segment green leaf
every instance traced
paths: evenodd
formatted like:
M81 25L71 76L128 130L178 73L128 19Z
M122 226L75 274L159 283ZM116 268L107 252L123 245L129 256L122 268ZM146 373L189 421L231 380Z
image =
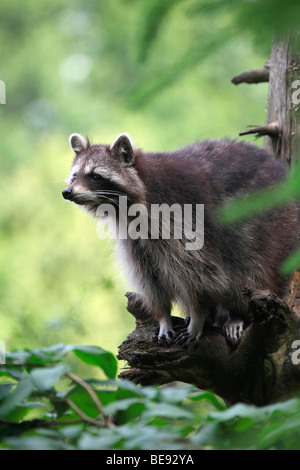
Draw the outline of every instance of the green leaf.
M132 405L134 405L143 404L145 408L145 403L143 399L133 398L129 398L127 399L117 400L117 401L109 403L105 408L105 412L107 415L112 414L114 414L118 411L122 410L126 410Z
M134 85L128 93L127 102L130 107L135 109L149 103L152 98L164 89L171 86L175 82L177 81L190 70L198 65L210 55L211 55L212 51L219 47L220 37L222 37L224 43L229 41L234 35L234 28L230 27L224 27L222 30L215 33L211 33L210 37L199 48L199 44L189 49L189 53L183 55L173 63L171 64L162 71L161 68L152 72L150 77L147 70L147 76L141 77L138 83Z
M147 408L143 416L146 419L156 417L163 417L173 419L193 419L193 413L192 413L181 406L177 406L166 403L167 402L161 403L150 402L147 404Z
M167 402L174 403L181 403L184 399L188 397L190 393L193 388L192 386L176 386L178 387L173 386L172 387L168 387L160 391L160 399Z
M141 62L145 61L149 53L151 47L159 31L162 27L164 21L174 6L182 0L171 0L173 1L165 0L164 1L158 0L153 0L145 5L145 9L143 17L143 24L140 25L140 30L141 34L138 42L139 50L138 55Z
M29 351L30 355L27 362L32 363L44 365L60 362L66 355L69 351L68 345L62 344L64 343L60 343L45 348L33 349Z
M88 393L84 388L78 386L74 389L67 395L69 399L70 399L87 415L92 418L95 418L99 416L100 412L98 408L95 404L91 397Z
M15 350L17 351L7 352L6 353L6 361L7 363L11 362L14 364L22 364L27 362L30 356L30 354L28 351L24 350Z
M47 437L39 436L28 436L30 437L12 438L7 438L5 441L11 449L16 450L69 450L73 449L73 447L63 442L59 439L55 439Z
M69 346L70 350L73 350L77 357L86 363L92 365L100 367L104 372L108 378L115 378L117 371L117 360L113 354L99 347L91 346L78 345L76 346Z
M142 415L146 407L145 401L141 399L133 398L118 400L109 404L105 408L105 414L114 414L115 418L118 425L121 425L128 422L132 422L136 418Z
M217 449L265 449L274 444L280 436L285 435L285 440L289 435L291 430L295 431L299 422L300 405L299 400L293 399L283 403L277 403L263 407L250 406L245 404L239 403L224 411L210 413L206 422L193 437L194 444L198 446L209 445ZM280 441L278 441L275 448L280 448ZM299 436L293 439L294 446L297 440Z
M0 370L0 377L4 377L5 376L10 377L14 379L21 380L21 379L26 377L26 374L17 368L7 365L6 367L2 367Z
M51 367L43 368L39 368L33 369L30 373L33 385L37 388L42 392L52 389L55 383L57 383L69 369L65 364L61 364Z
M47 347L41 348L18 350L6 353L6 358L7 362L11 362L14 364L22 364L26 365L35 364L46 365L56 363L58 362L70 351L69 346L62 343Z
M29 397L32 392L34 388L31 378L27 377L19 382L12 392L5 398L0 407L0 418L4 418L13 410L24 400Z
M159 449L163 450L170 449L178 450L183 448L184 442L182 441L181 434L175 429L171 430L169 426L161 429L154 426L150 426L138 424L135 427L130 424L121 426L117 429L120 436L122 436L124 441L122 449L134 449L149 450L153 449L157 450Z
M269 416L275 412L282 411L290 413L298 411L298 402L295 398L282 403L277 403L273 405L269 405L264 407L258 407L241 403L236 404L230 408L220 412L210 412L209 417L220 422L227 422L236 418L249 418L253 420L262 420Z
M8 396L13 386L13 384L0 384L0 401L1 401L7 396Z
M285 260L281 267L281 270L283 274L288 274L292 272L300 267L300 249L297 250Z
M83 433L78 442L78 446L80 450L107 450L111 449L115 450L119 448L118 444L123 438L117 434L119 433L112 430L106 430L100 435L95 436L88 433L87 432Z
M284 205L291 202L300 195L299 177L300 175L300 164L297 164L285 181L280 183L273 187L265 189L261 189L251 194L240 197L226 203L217 210L216 214L220 222L224 225L231 224L240 221L258 214L262 214L270 210Z
M128 381L123 381L118 383L118 387L116 395L117 400L128 398L142 398L146 397L144 392L145 390L139 387L135 384Z
M285 449L292 450L300 450L300 435L299 431L300 427L300 418L299 413L294 416L287 419L285 414L282 415L282 419L274 426L268 426L262 433L260 441L258 445L258 449L263 449L270 448L270 446L276 445L277 441L285 442Z
M79 439L82 434L84 428L82 424L77 424L79 425L72 425L64 426L60 427L60 434L67 439L70 440Z
M225 410L227 408L224 402L219 399L215 394L209 391L198 391L193 394L189 395L189 399L193 401L198 401L207 400L216 408L221 411L221 410Z
M22 421L27 415L33 411L33 410L40 409L40 411L39 415L43 414L44 416L45 412L45 406L43 403L39 402L26 402L26 404L22 404L18 405L9 413L5 416L5 420L8 421L18 423Z

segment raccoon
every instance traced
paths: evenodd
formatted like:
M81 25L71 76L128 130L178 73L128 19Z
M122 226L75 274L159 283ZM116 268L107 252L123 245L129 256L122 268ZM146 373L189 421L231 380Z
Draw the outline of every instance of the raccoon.
M171 234L169 238L162 236L162 227L160 221L158 237L149 236L116 238L117 255L122 260L129 279L143 295L145 306L152 313L159 324L158 341L162 344L176 342L188 345L200 339L206 322L213 322L223 327L223 331L229 342L234 345L240 341L243 331L250 321L249 311L243 293L244 288L255 290L269 290L282 298L288 292L289 279L280 272L280 265L298 245L298 216L296 207L292 204L226 227L218 222L216 211L225 202L261 189L271 187L286 178L286 166L265 150L245 142L224 140L198 142L172 152L146 153L136 148L128 134L123 133L116 138L111 145L92 145L87 138L79 134L72 134L69 139L74 157L67 188L62 191L63 198L81 206L97 218L97 210L108 203L114 207L117 220L124 216L120 198L127 198L129 209L137 203L146 209L146 216L151 223L151 208L165 204L169 207L191 207L192 226L196 224L196 210L199 204L203 207L204 223L203 227L204 244L198 249L187 249L185 238L174 237L175 216L170 216ZM174 303L178 304L188 319L185 329L175 335L170 311ZM128 211L125 216L127 230L132 219Z

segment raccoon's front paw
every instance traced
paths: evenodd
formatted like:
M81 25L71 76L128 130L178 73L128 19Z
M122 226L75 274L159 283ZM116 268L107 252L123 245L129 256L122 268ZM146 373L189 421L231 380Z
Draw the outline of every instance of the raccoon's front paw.
M183 328L178 334L175 340L176 343L187 347L191 345L197 346L202 335L205 320L204 316L189 317L189 315L186 319L185 323L187 326L187 328Z
M241 340L244 328L244 322L241 320L228 320L224 323L223 328L223 333L224 335L227 339L233 346L237 346L240 341Z
M198 343L201 337L201 333L196 334L190 333L186 328L181 331L178 334L175 339L175 343L185 347L190 347L188 346L192 345L196 346Z
M155 342L157 342L162 345L168 343L166 344L170 344L174 342L175 334L173 327L166 323L164 323L160 325L159 331L153 335L152 340Z
M188 332L187 328L184 328L178 333L175 339L175 343L184 346L189 346L189 345L191 342L192 338L190 334Z
M158 343L162 345L166 343L168 344L172 344L174 342L175 334L174 330L169 330L160 334L162 333L159 333L158 338Z

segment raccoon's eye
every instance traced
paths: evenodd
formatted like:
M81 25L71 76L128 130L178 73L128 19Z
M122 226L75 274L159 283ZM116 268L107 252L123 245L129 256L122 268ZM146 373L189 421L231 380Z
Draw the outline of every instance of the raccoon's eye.
M100 181L102 177L100 175L96 174L92 174L91 176L91 180L96 182Z

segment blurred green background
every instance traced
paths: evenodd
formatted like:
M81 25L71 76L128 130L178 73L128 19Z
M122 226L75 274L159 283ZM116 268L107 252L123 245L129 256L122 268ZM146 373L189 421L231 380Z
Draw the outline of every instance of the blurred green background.
M247 30L248 18L237 29L236 9L220 8L217 15L208 10L197 11L198 2L188 0L167 2L127 0L78 0L74 1L0 0L0 34L1 54L0 77L6 84L6 104L0 104L1 137L0 142L1 173L0 192L1 259L0 264L0 339L6 343L7 349L41 347L60 342L98 345L115 353L135 324L126 310L125 293L127 289L125 279L115 266L112 241L97 238L95 221L64 200L61 195L72 159L67 137L74 132L87 134L93 143L109 143L121 132L127 131L139 147L145 150L171 150L197 140L227 137L234 138L249 125L264 124L268 84L237 86L229 83L233 76L248 69L262 67L269 56L271 45L268 38L257 46Z

